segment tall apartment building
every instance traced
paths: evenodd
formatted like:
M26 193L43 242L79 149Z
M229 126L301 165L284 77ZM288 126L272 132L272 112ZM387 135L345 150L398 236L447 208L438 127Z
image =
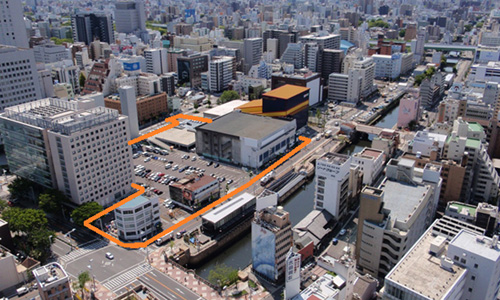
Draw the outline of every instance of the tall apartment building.
M71 23L73 35L73 40L76 42L83 42L89 46L95 39L110 44L115 43L113 25L111 16L106 14L100 13L79 12L71 16Z
M359 268L377 278L382 278L394 267L407 251L419 238L432 222L436 210L441 183L439 166L430 164L426 165L420 178L415 176L414 161L403 159L399 161L390 160L387 166L387 177L378 188L366 186L361 193L357 238L355 250ZM404 202L401 201L401 195L404 195Z
M0 95L0 113L7 107L40 99L42 94L33 49L23 49L10 46L4 46L0 45Z
M129 1L117 2L115 5L115 21L116 31L119 33L133 33L139 31L146 31L146 16L145 12L144 3L142 0L137 0L133 1Z
M59 263L53 262L46 265L37 268L33 271L33 275L35 278L39 294L42 300L72 299L72 292L70 284L70 279L68 275L62 266Z
M23 7L21 1L7 0L0 0L0 10L2 13L2 26L0 26L0 45L7 45L17 47L25 48L29 48L28 36L24 20L23 11Z
M285 272L287 253L293 245L293 240L291 223L289 219L289 213L279 206L271 206L255 212L255 216L252 222L252 265L253 271L268 280L275 282L284 276Z
M315 43L319 45L322 49L340 49L340 45L341 37L339 34L329 34L325 32L320 32L322 33L316 33L308 35L302 36L299 39L301 43Z
M300 43L288 43L287 47L280 58L280 62L281 61L285 63L293 65L295 69L300 69L304 67L305 61L304 44Z
M144 55L146 62L146 72L158 75L160 75L168 72L167 53L167 48L158 48L156 49L150 49L144 50Z
M70 50L65 47L61 45L49 44L43 44L41 45L37 45L33 46L33 49L35 57L35 61L38 63L54 63L63 60L71 59L71 54Z
M361 57L354 60L351 66L351 68L358 71L362 78L362 82L361 97L367 97L377 89L376 85L374 85L374 81L376 65L374 59L369 57Z
M260 61L262 56L263 44L263 38L249 38L244 40L244 58L243 56L244 62L244 73L247 74L250 69L253 65L258 65Z
M462 117L454 121L452 133L445 142L443 157L462 163L466 166L464 181L462 186L461 197L461 202L474 203L485 202L497 204L498 191L500 183L500 179L487 152L487 143L484 142L486 136L483 127L477 123L469 123L462 120Z
M202 88L208 91L213 92L221 92L227 89L229 85L234 78L236 73L235 58L227 56L221 57L213 57L211 61L209 61L208 66L208 72L202 74L202 84ZM203 80L204 76L207 80Z
M321 66L321 76L324 82L327 82L330 74L333 73L342 73L342 64L344 57L344 51L337 49L325 49L322 51Z
M427 36L427 31L426 33L425 29L420 29L422 30L419 30L416 36L416 40L415 44L416 46L414 52L414 59L416 63L416 64L420 64L424 58L425 51L424 48Z
M147 197L141 195L131 200L115 209L115 213L116 225L120 239L127 240L141 240L146 237L155 232L157 224L161 223L160 216L159 199L157 196Z
M127 195L130 191L133 180L132 153L127 143L130 138L127 117L119 115L118 111L102 107L104 103L101 95L94 94L78 101L72 101L49 98L35 101L8 108L0 116L0 124L3 135L8 165L13 174L34 181L47 188L57 188L77 205L95 200L102 205L109 205Z
M383 295L382 299L413 299L417 300L440 299L479 299L492 300L496 299L500 288L500 255L498 237L488 238L468 229L462 229L457 233L450 236L436 235L435 227L437 227L439 220L434 223L385 278L385 285L382 291ZM432 274L432 280L429 280L429 274Z
M328 94L328 102L348 102L356 104L360 101L361 97L362 83L363 85L362 76L358 70L351 69L348 74L333 73L329 75Z
M316 179L315 200L314 209L319 210L325 209L327 211L338 220L345 216L348 211L349 189L349 178L351 166L351 157L346 155L335 153L326 153L316 161L316 171L315 175Z
M177 59L178 79L177 83L181 86L184 84L192 88L197 87L201 87L202 80L201 79L201 73L208 71L208 65L209 57L206 55L198 54L194 54L186 57L178 57Z
M370 185L374 184L381 173L383 169L385 161L385 156L384 152L380 150L366 147L361 151L352 155L352 162L354 165L358 165L363 173L363 184Z

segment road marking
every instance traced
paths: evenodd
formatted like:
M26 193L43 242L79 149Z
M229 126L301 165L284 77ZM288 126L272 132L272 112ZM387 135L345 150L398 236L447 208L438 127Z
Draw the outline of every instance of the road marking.
M177 290L181 293L184 294L184 292L183 292L178 288L175 289Z
M157 280L154 278L150 277L150 275L149 274L145 274L145 276L150 278L158 283L162 286L164 287L182 299L187 300L187 299L181 296L171 289L161 282Z

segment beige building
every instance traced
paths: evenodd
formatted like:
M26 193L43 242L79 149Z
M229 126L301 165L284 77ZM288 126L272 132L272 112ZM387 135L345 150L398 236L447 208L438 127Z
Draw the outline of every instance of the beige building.
M201 52L207 51L211 49L212 47L212 42L206 37L183 37L178 36L174 37L174 46L175 48L186 49L190 49L194 51Z
M147 122L152 118L157 117L163 113L166 114L168 113L168 103L167 96L165 92L150 96L142 96L137 98L137 111L139 123L141 125ZM105 107L118 110L120 114L122 114L121 107L120 97L117 95L105 98Z
M53 300L72 299L72 293L70 285L69 276L60 264L54 262L38 268L33 271L36 281L39 293L42 300Z

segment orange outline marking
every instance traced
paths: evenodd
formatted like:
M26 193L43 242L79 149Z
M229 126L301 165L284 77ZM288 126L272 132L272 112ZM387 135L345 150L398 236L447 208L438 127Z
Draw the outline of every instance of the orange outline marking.
M284 156L260 173L252 178L246 183L217 200L161 232L144 242L137 242L129 243L123 242L116 238L104 232L91 224L94 221L131 200L141 195L145 192L145 188L134 183L131 184L132 187L138 190L137 192L95 215L84 221L84 226L117 244L125 248L136 249L146 247L161 237L175 230L191 221L246 189L250 187L260 179L283 163L308 145L312 140L299 135L298 139L303 142ZM212 123L211 119L180 114L164 120L170 124L161 128L139 137L128 142L129 145L134 144L157 134L179 125L178 119L189 119L203 122Z

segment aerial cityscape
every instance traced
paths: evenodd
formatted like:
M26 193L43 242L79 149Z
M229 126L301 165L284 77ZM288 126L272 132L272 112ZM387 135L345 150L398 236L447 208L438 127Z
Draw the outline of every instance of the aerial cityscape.
M116 300L500 300L500 1L484 0L277 0L0 0L0 300Z

